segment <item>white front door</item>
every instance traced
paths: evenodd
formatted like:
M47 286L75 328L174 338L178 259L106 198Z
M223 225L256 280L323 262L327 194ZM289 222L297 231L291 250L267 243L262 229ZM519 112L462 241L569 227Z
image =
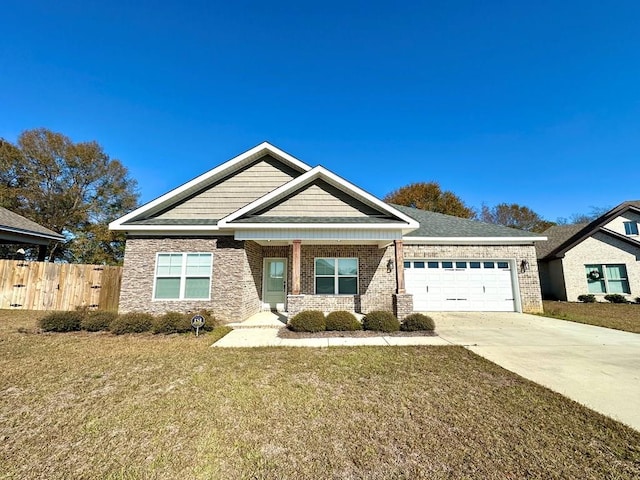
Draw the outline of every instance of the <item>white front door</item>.
M263 289L263 303L268 303L271 309L284 310L284 306L286 294L286 278L287 272L286 263L286 259L280 258L268 258L264 260Z
M405 280L407 293L413 294L414 311L515 311L515 302L512 275L511 262L499 260L476 260L472 261L454 260L405 260Z

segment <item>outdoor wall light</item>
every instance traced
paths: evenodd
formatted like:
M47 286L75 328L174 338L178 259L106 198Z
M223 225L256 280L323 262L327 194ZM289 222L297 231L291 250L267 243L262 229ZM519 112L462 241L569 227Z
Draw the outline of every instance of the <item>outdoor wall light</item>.
M528 261L525 259L523 259L520 264L520 269L521 273L524 273L529 270L530 266Z
M393 271L394 267L394 261L390 259L389 259L386 265L387 273L391 273Z

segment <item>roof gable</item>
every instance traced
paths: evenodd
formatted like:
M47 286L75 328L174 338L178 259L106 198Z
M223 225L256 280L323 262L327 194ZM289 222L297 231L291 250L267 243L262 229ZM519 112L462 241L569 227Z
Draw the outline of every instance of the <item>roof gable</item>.
M310 166L272 145L264 142L144 205L111 223L108 227L113 230L128 230L137 225L143 225L151 219L155 219L154 225L161 225L163 220L215 220L215 216L222 217L239 207L238 203L245 205L294 177L310 170ZM221 194L227 200L209 210L205 205L211 206L212 194ZM250 187L241 194L236 187L246 184L249 177L251 177ZM241 177L231 185L222 186L228 181L237 176Z
M632 244L640 246L640 242L634 239L613 231L605 227L609 224L616 218L628 212L632 212L640 214L640 200L624 202L607 212L590 223L571 226L552 227L543 234L551 231L551 235L559 237L550 248L542 248L536 247L539 260L549 260L553 258L562 258L566 252L597 232L602 232ZM573 227L573 230L567 227Z
M259 227L263 223L276 224L309 224L309 226L320 226L324 223L339 224L383 224L387 226L412 230L418 227L418 223L413 219L352 184L320 166L318 166L261 198L219 221L219 226L245 226L250 225Z

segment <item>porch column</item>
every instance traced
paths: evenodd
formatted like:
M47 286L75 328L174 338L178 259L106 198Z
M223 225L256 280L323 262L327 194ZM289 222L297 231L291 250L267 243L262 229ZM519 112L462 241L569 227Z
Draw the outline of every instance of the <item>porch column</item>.
M405 294L404 265L403 242L402 240L394 240L395 256L395 264L397 287L397 294Z
M293 240L292 261L292 295L300 295L301 286L301 240Z

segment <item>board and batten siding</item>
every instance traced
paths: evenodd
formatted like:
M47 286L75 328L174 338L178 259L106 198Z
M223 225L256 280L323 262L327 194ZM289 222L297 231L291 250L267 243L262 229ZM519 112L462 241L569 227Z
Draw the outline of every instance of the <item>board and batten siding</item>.
M204 190L154 217L160 219L196 219L200 218L215 219L220 219L261 197L300 175L298 171L271 157L266 156L216 183Z
M380 212L325 182L320 180L311 183L303 189L291 195L274 205L264 209L255 215L269 217L302 217L306 216L315 217L365 217L373 215L380 215Z

